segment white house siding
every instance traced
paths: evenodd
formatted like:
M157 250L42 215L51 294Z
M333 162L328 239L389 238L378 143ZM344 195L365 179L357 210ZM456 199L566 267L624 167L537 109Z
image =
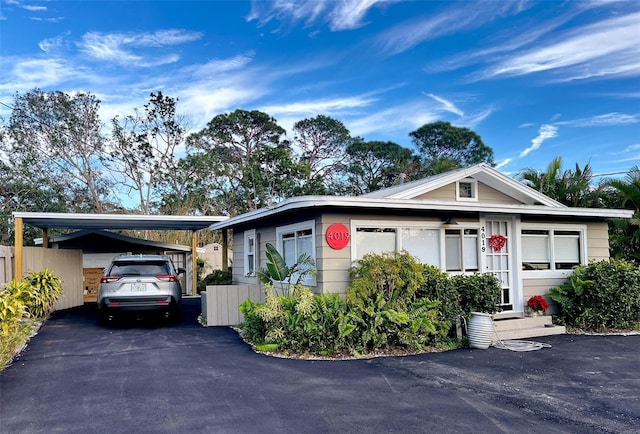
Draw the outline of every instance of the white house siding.
M419 196L418 196L413 199L422 200L433 200L452 201L456 201L456 192L455 188L457 184L453 183L431 191Z
M232 278L233 284L255 284L256 278L247 276L244 275L244 231L235 229L233 232L233 245Z
M318 286L317 291L321 293L337 293L342 295L346 294L347 287L349 282L349 269L351 265L351 240L343 249L337 250L330 247L326 240L325 233L330 226L335 223L341 223L348 227L350 226L351 216L336 214L326 214L319 218L316 225L317 231L316 235L317 269L321 270L318 274Z
M609 259L610 255L609 251L608 224L605 222L587 223L587 252L588 260L593 260L597 261Z
M499 191L480 182L478 182L478 202L483 203L514 204L520 204L521 202ZM417 200L431 200L454 201L456 200L456 183L452 183L416 197Z
M566 282L566 278L540 278L536 279L524 279L523 282L524 302L526 303L531 296L538 295L546 295L550 288L560 285ZM550 303L550 308L549 313L554 315L559 313L559 307L547 297Z
M521 202L499 191L480 182L478 182L478 202L485 203L508 204L520 204Z

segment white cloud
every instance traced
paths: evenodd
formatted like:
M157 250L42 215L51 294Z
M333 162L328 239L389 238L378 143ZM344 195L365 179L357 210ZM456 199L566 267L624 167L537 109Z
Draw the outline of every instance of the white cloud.
M478 125L492 114L493 110L489 108L478 113L466 116L459 120L458 123L462 126L472 129L475 129Z
M613 152L610 154L620 158L618 158L609 162L616 163L623 163L632 162L636 165L640 165L640 143L636 144L633 144L626 147L621 151L617 152Z
M640 24L640 13L621 15L556 36L547 45L502 59L499 64L484 73L484 77L513 76L525 75L539 72L564 69L565 80L583 79L591 77L617 75L634 76L640 74L640 44L637 43L638 31Z
M455 106L455 104L443 98L442 98L430 93L426 95L428 96L442 104L442 105L445 110L458 115L459 116L464 116L464 112L462 110Z
M33 12L37 12L46 11L47 9L47 7L46 6L26 5L21 5L20 7L26 10Z
M635 144L627 147L622 151L624 152L633 152L640 151L640 144Z
M496 164L495 169L499 169L509 164L512 160L512 158L507 158Z
M259 26L263 26L272 21L281 21L281 27L297 25L301 21L308 27L320 20L327 22L331 31L339 31L356 29L365 25L364 18L370 9L381 4L388 4L395 0L352 0L330 1L308 0L301 1L283 0L278 0L271 2L253 1L251 11L247 17L247 21L257 20ZM313 32L313 36L317 36L317 32Z
M215 76L215 75L240 70L247 67L253 59L253 53L246 53L226 59L215 59L203 64L191 65L181 69L183 73L196 78L207 78Z
M369 114L362 116L352 116L348 119L343 120L344 123L354 136L365 136L376 133L380 134L391 135L398 132L408 135L408 132L413 130L427 123L433 122L441 120L441 112L433 109L427 106L422 102L410 102L405 104L401 104L378 111L370 110Z
M461 31L475 29L498 16L514 13L518 13L522 11L515 2L490 2L488 7L480 3L473 4L473 8L463 7L459 4L455 4L447 10L437 15L416 19L402 23L378 35L374 41L374 45L385 55L395 55L407 51L428 40L433 40L442 36L453 34Z
M640 119L637 115L630 115L614 112L595 116L588 118L583 118L574 120L555 122L554 125L568 126L573 127L599 127L606 126L625 125L639 123Z
M30 20L37 21L41 21L55 23L63 21L65 19L62 17L52 17L46 18L34 17L30 17Z
M369 10L378 3L383 3L383 0L343 0L342 2L338 1L335 2L335 7L329 15L329 26L332 31L349 30L359 28L365 25L363 20Z
M296 102L282 105L270 105L260 108L265 112L276 115L283 114L297 114L304 116L322 114L330 115L348 109L368 106L377 100L367 97L356 96L352 97L331 99L322 99L311 101Z
M539 135L532 140L532 145L524 150L519 155L521 158L538 149L539 149L543 142L549 139L557 137L557 132L558 128L552 125L542 125L539 130Z
M180 58L175 53L163 56L149 56L149 60L142 54L137 54L134 49L155 48L172 46L190 42L200 39L203 35L198 32L188 32L184 30L171 29L159 31L152 33L110 33L90 32L83 35L82 42L77 44L83 52L95 59L103 61L111 61L116 63L140 66L157 66L175 62Z
M21 91L30 90L36 87L42 88L55 87L64 82L71 79L78 79L83 78L85 71L80 67L72 65L61 59L29 59L14 58L12 59L6 59L6 64L13 66L0 78L0 91L13 93L17 91Z
M60 35L54 38L48 38L41 41L38 45L41 50L46 53L50 53L54 51L60 47L64 46L64 37Z

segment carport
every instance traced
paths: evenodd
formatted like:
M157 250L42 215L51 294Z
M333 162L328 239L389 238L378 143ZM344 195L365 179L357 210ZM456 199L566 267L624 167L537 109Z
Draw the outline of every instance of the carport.
M226 220L226 216L182 216L117 214L48 213L30 212L14 212L15 238L15 250L14 275L19 281L23 274L23 229L25 224L41 229L43 234L43 248L48 248L48 230L54 229L103 230L188 230L192 231L191 241L193 274L192 285L192 294L197 295L196 279L197 273L196 249L197 245L197 231L204 229L208 229L212 224ZM222 252L223 256L223 268L227 268L228 261L226 247ZM223 245L227 245L227 232L223 230Z

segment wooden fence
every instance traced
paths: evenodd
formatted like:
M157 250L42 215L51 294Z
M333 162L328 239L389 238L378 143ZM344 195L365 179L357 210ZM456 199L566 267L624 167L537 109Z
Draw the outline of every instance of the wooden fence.
M205 291L201 293L202 301L202 313L207 321L207 326L227 326L240 324L244 319L238 308L240 304L248 298L256 302L264 302L264 290L258 285L216 285L212 286L207 286Z
M23 268L25 273L32 271L40 271L45 268L52 270L63 282L63 292L53 310L60 310L83 305L83 273L82 250L54 249L45 249L37 247L23 247ZM14 247L0 246L0 284L9 283L14 277Z
M13 279L14 265L14 247L4 246L0 246L0 285L10 281Z

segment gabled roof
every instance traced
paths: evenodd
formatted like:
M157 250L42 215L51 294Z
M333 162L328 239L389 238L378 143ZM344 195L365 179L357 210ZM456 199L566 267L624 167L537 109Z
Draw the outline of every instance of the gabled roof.
M363 195L360 197L383 199L414 199L429 192L466 178L472 178L509 196L526 205L541 205L560 208L566 208L566 206L531 188L505 175L484 163L482 163L469 167L459 169L418 180L387 188Z
M224 229L257 221L282 213L314 209L329 209L343 212L366 211L394 210L400 213L404 213L409 210L420 212L446 212L450 214L458 212L467 213L471 212L514 215L540 216L565 218L570 217L593 219L620 218L632 218L633 210L567 207L552 207L541 205L500 204L471 202L401 199L384 199L364 197L320 196L301 196L287 199L277 204L233 217L225 221L211 225L210 229L215 230Z

